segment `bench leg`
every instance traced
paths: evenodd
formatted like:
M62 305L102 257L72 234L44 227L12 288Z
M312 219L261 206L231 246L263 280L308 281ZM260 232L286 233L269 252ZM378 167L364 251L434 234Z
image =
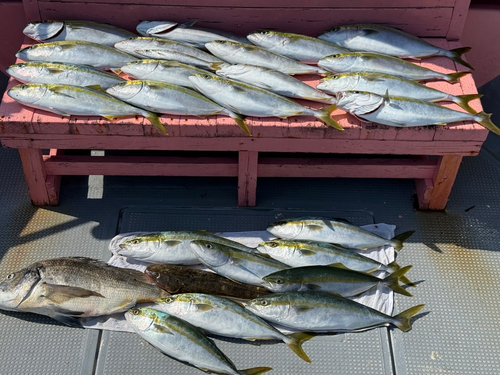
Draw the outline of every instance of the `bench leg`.
M239 151L238 176L238 206L243 207L252 207L256 206L257 173L258 157L258 152L254 151Z
M452 155L450 156L442 156L438 164L433 179L420 180L416 180L417 195L418 197L420 210L445 210L451 190L455 182L458 171L463 158L464 157Z
M59 198L60 180L60 176L47 176L45 170L44 162L42 152L40 149L19 149L21 159L25 176L26 182L28 186L30 197L33 204L37 206L49 205L53 206L58 204ZM56 150L51 150L51 152L56 152Z

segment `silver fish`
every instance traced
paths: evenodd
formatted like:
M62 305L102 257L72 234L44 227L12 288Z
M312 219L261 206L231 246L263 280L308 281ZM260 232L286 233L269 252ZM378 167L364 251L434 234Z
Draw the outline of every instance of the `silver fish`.
M7 94L13 99L27 106L44 110L64 116L76 115L85 116L101 116L111 120L111 119L141 115L147 118L160 131L166 134L166 130L156 114L144 110L130 105L115 98L107 93L84 87L65 85L37 84L19 85L9 90Z
M317 38L336 44L354 51L382 53L388 55L406 58L418 58L434 56L444 56L473 70L472 66L461 58L463 54L468 52L471 48L469 47L459 48L452 50L446 50L435 46L422 39L403 31L382 25L370 24L359 24L338 27L322 34Z
M154 112L166 114L180 115L207 116L219 114L225 114L233 118L243 131L249 135L251 134L243 118L237 114L213 102L199 93L189 88L155 81L150 81L136 80L134 81L128 81L111 87L106 90L109 94L135 106Z
M204 49L206 43L216 40L226 40L245 44L249 44L247 39L224 31L205 28L197 28L191 27L196 23L196 19L179 25L178 23L166 21L142 21L137 27L137 31L144 36L151 36L159 38L172 40L178 42L191 45L195 47Z
M349 50L332 43L320 39L299 34L288 33L275 31L260 31L249 34L247 37L251 42L274 53L281 55L306 63L316 64L322 58L333 54L350 52Z
M216 70L216 74L226 78L232 79L274 92L279 95L294 98L299 98L326 103L336 103L336 99L314 88L291 76L273 69L244 64L232 65L228 65Z
M161 50L149 49L140 49L135 51L136 55L142 58L153 59L165 60L173 62L177 62L194 66L198 68L209 70L215 70L219 68L223 63L216 63L210 62L188 54L174 51Z
M469 102L483 96L479 94L463 95L455 96L432 88L416 82L385 74L375 73L344 73L346 74L329 75L321 80L321 82L316 88L334 95L338 92L345 91L362 91L371 92L380 95L384 95L388 90L391 96L412 98L431 102L446 101L450 101L454 102L470 113L476 114L477 112L469 106Z
M170 231L168 232L160 232L137 236L123 243L119 244L118 254L130 258L149 263L189 264L197 264L201 263L191 249L190 244L193 240L199 240L201 239L231 246L245 252L257 252L257 250L246 246L237 242L203 231Z
M164 39L148 37L135 37L137 38L128 39L115 44L115 48L116 48L127 53L137 55L136 51L141 50L162 50L181 53L209 62L216 63L222 62L222 60L208 53L188 45Z
M7 276L0 284L0 309L12 311L30 312L48 316L68 325L79 325L75 318L106 315L126 311L137 303L154 302L170 294L149 283L145 275L138 271L113 267L97 260L76 257L74 258L59 258L40 261Z
M289 74L325 73L322 69L304 64L292 59L274 53L260 47L247 45L226 41L214 41L206 44L206 48L214 55L225 61L234 64L249 64L273 69Z
M367 121L391 126L402 127L407 127L433 125L446 125L450 123L465 121L474 121L480 124L487 129L495 133L500 135L500 129L492 123L490 114L483 112L477 114L473 114L457 111L438 105L420 100L397 97L391 97L387 92L385 96L376 95L372 93L351 91L337 93L338 108L347 111L360 118Z
M195 240L191 242L191 248L200 261L218 274L239 282L260 286L262 282L262 277L266 276L274 272L288 268L288 266L276 260L257 254L242 251L232 247L204 240Z
M367 249L387 245L393 246L396 250L400 250L403 246L403 241L410 237L415 231L412 231L403 233L389 240L365 230L342 219L304 218L293 218L283 220L273 223L268 226L267 231L280 238L298 240L306 240L322 242L327 242L340 245L346 247L360 249Z
M237 113L248 116L265 117L269 117L273 116L283 118L294 116L314 116L326 124L339 130L344 130L331 116L332 111L336 109L335 105L324 108L320 110L313 110L302 106L292 100L253 86L225 79L212 75L196 75L189 78L199 91L217 103Z
M122 40L135 37L136 34L112 25L86 21L44 21L40 22L29 23L23 31L25 35L40 42L71 41L82 41L100 44L112 47L118 42Z
M128 63L137 60L134 56L125 53L114 48L94 43L75 41L62 41L53 43L38 44L24 48L17 53L16 57L25 61L42 61L88 65L99 68L110 69L117 69Z
M419 305L411 308L393 317L346 298L323 292L311 292L305 293L291 292L289 293L276 293L254 299L248 302L246 308L257 315L271 322L295 329L315 332L353 332L365 330L380 326L392 325L404 332L411 330L411 318L417 314L425 305Z
M7 69L7 73L14 78L23 83L35 83L58 84L64 84L76 86L99 86L105 89L109 87L125 81L125 80L113 74L85 65L81 65L65 63L37 62L28 62L12 65Z
M320 60L317 65L330 72L337 73L346 73L365 72L387 74L411 80L419 81L430 80L444 80L455 83L462 77L468 74L467 72L460 72L447 74L438 72L422 67L416 65L398 58L381 54L361 52L331 55Z
M258 375L273 369L266 367L255 368L244 370L237 370L234 364L217 347L213 342L203 334L201 330L182 320L167 313L148 308L142 308L140 309L132 309L125 313L125 317L136 333L162 352L177 360L188 363L203 370L207 370L222 374L241 375Z
M195 293L185 293L165 298L160 301L161 310L166 312L192 324L202 329L206 332L221 336L246 339L251 341L256 340L267 340L276 339L284 342L302 359L307 362L311 362L309 358L300 345L305 341L311 339L313 335L301 333L293 335L285 335L270 325L262 319L244 308L244 306L225 298L207 294Z

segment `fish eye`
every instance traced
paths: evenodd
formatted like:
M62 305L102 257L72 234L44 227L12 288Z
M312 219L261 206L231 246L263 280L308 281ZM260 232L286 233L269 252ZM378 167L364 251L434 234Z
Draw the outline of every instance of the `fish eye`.
M15 273L13 273L9 275L5 278L8 280L12 279L15 275Z
M276 282L278 284L283 284L284 283L283 279L277 279Z
M334 75L330 78L334 79L338 79L339 77L339 75Z
M141 241L138 239L134 239L129 242L134 245L138 245Z
M213 248L212 244L206 244L205 247L209 249L212 249Z
M137 316L138 314L139 316L140 311L137 309L131 309L130 311L132 314Z
M170 303L174 302L174 299L171 297L167 297L169 298L165 298L164 301L166 303Z
M274 248L278 247L278 243L276 242L272 242L268 245L273 248Z
M268 301L266 300L262 300L261 303L262 306L267 306L268 305Z
M337 54L335 54L330 57L334 58L337 58L341 55Z

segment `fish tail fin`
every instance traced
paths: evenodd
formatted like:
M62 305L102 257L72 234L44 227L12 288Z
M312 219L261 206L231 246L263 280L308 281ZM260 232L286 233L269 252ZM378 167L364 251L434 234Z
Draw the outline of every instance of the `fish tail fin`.
M399 285L400 279L413 267L411 266L405 266L407 267L400 268L398 271L394 272L387 277L383 279L383 284L390 288L391 289L396 293L398 293L406 296L413 297L413 295L411 294Z
M166 135L168 135L168 134L164 126L161 122L158 115L155 114L150 112L147 112L147 115L144 116L149 120L152 125L156 127L159 131Z
M333 120L331 116L332 112L336 110L337 108L336 104L332 104L334 105L329 106L317 111L315 117L316 117L327 125L332 127L338 130L342 131L344 130L340 124L334 120Z
M234 120L243 131L250 136L252 136L252 135L243 117L238 114L233 112L228 111L225 113L228 113L230 117Z
M395 261L387 265L387 270L391 272L391 274L393 274L403 269L407 267L401 268L399 264L398 265ZM416 287L416 285L403 274L407 273L405 271L399 278L400 281L406 285Z
M394 321L393 322L395 326L401 330L401 331L406 332L410 331L412 329L411 324L411 318L414 317L419 312L426 306L423 304L421 305L415 306L393 317Z
M478 112L473 109L469 104L470 102L474 100L479 99L484 96L481 94L471 94L469 95L461 95L454 97L453 101L466 111L472 114L477 114Z
M404 241L405 241L415 233L415 231L408 231L394 237L391 241L396 251L399 251L403 248L404 244L403 246Z
M500 135L500 130L496 125L492 123L491 118L491 114L488 114L484 112L481 112L476 115L477 117L476 121L484 127L494 133L498 135Z
M306 341L316 336L317 335L306 333L295 333L297 334L292 334L287 336L291 339L291 342L287 344L290 349L302 359L307 362L311 364L311 361L308 356L305 352L302 347L302 344Z
M215 63L211 63L209 67L211 70L216 71L221 69L224 63L222 62L219 62Z
M452 83L456 83L459 82L459 79L470 73L468 72L456 72L458 73L454 73L446 74L447 80Z
M273 370L273 368L267 367L254 367L256 368L251 368L242 370L238 370L238 373L242 375L257 375L265 373L269 371Z
M449 51L446 55L448 57L454 61L472 70L474 70L474 69L469 63L462 59L462 55L470 51L472 47L463 47L461 48L457 48Z

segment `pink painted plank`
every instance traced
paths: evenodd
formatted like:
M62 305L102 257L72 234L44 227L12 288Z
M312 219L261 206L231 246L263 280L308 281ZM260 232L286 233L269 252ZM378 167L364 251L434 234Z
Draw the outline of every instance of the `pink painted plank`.
M217 124L218 116L210 116L201 118L193 116L184 116L179 118L179 136L186 137L217 137Z
M446 39L451 40L459 40L461 37L470 4L470 0L457 0L453 10L452 18L450 24L449 29L446 36Z
M46 186L46 174L42 157L42 149L26 148L21 148L19 152L31 200L34 205L49 205L52 203Z
M238 172L238 206L243 207L252 207L256 206L257 173L258 167L258 152L252 151L251 152L245 151L239 151Z
M85 8L85 14L81 13L81 8L73 3L51 2L39 2L40 12L42 20L61 19L80 19L111 23L132 31L143 20L157 20L159 14L167 15L168 20L183 22L189 19L198 19L198 27L206 27L217 28L243 35L258 29L269 28L305 34L315 36L330 28L346 24L359 23L378 23L403 29L412 34L425 37L444 37L448 31L453 9L449 7L435 8L372 8L364 6L359 8L308 8L300 9L287 7L279 8L255 8L211 7L159 6L147 4L112 4L112 11L109 10L110 5L97 3L81 3Z
M258 172L258 177L294 177L317 178L402 178L417 178L424 179L433 177L435 172L437 161L429 159L404 159L400 160L390 159L333 159L277 158L259 159Z

